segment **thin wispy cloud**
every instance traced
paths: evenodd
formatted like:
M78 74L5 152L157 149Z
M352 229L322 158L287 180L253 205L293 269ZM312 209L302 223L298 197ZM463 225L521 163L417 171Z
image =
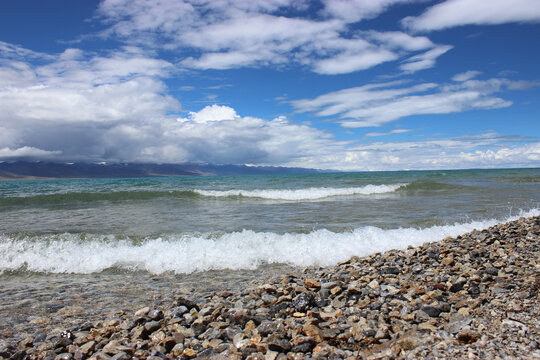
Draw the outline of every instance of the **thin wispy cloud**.
M352 128L380 126L412 115L447 114L480 109L487 110L508 107L513 103L495 95L501 91L515 89L516 82L505 79L489 79L484 81L478 80L470 80L452 84L425 83L407 87L398 82L371 84L324 94L311 99L301 99L290 102L296 111L302 113L306 112L323 117L335 116L343 126Z
M427 31L440 30L453 27L467 25L492 25L516 22L517 23L540 23L540 5L538 1L534 0L514 0L510 1L504 0L446 0L427 9L423 14L413 17L406 17L403 21L404 26L415 31Z
M369 137L376 137L387 136L396 134L400 134L409 132L414 131L411 129L395 129L385 132L369 132L364 135L364 136Z

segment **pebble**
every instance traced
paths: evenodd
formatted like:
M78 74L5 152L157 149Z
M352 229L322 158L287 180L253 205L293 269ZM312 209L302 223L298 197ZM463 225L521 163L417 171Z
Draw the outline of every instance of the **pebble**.
M538 302L540 287L538 267L540 216L518 220L487 229L404 250L393 250L360 258L356 257L330 268L308 268L283 277L267 279L265 284L237 291L217 291L199 297L187 295L177 296L170 301L151 302L136 311L121 311L103 319L50 333L36 332L14 336L13 332L3 331L5 339L0 339L0 357L14 359L109 359L120 360L133 358L153 360L174 358L185 359L252 359L275 360L304 359L463 358L540 358L539 344L540 328ZM62 330L72 335L68 337L60 337ZM58 313L64 309L48 307Z

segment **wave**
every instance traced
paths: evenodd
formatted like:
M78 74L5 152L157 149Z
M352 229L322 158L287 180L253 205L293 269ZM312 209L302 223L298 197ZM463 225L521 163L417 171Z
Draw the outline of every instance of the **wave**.
M399 190L402 193L410 194L425 193L436 193L448 191L460 191L478 189L474 186L463 185L459 184L455 184L443 183L431 180L416 180L401 187Z
M385 193L396 191L400 187L407 184L394 184L392 185L367 185L362 187L342 188L309 188L290 190L286 189L280 190L276 189L260 190L226 190L222 191L195 189L185 190L133 191L91 192L78 192L43 194L27 196L0 197L0 206L18 206L49 205L87 203L102 201L109 201L113 202L135 200L149 200L163 198L190 199L200 197L207 197L224 198L233 197L256 198L279 200L288 200L292 201L313 200L336 196L353 195L367 195Z
M212 197L237 197L258 198L274 200L287 200L291 201L314 200L338 196L365 195L388 193L395 191L406 184L373 185L369 184L362 187L335 188L325 187L315 187L299 189L278 189L236 190L226 190L222 191L210 190L194 190L200 195Z
M8 197L0 198L0 206L17 206L40 205L55 204L78 203L84 203L100 201L113 201L136 200L148 200L163 197L192 198L198 196L193 190L178 190L176 191L123 191L96 193L87 193L79 192L46 194L40 195L26 196Z
M383 229L371 226L359 228L351 232L337 233L323 229L306 234L290 233L280 234L247 230L219 235L171 235L141 240L117 237L112 235L67 234L32 236L14 236L0 235L0 273L22 271L52 273L71 273L84 274L100 272L111 268L138 271L142 270L157 274L166 272L185 273L209 270L230 269L252 269L267 263L283 263L295 266L330 266L356 255L361 256L392 249L400 249L442 239L449 236L453 237L477 229L482 229L521 217L540 216L540 209L534 209L500 221L495 219L418 229L414 228Z

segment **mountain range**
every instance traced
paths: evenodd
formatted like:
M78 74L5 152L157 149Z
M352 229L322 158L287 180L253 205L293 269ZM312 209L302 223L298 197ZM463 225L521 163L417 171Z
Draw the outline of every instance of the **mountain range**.
M243 175L266 174L294 174L323 172L322 170L298 168L263 166L231 165L196 164L162 164L140 163L61 163L37 161L17 161L13 162L0 162L0 179L7 180L42 179L94 178L115 178L138 177L185 176Z

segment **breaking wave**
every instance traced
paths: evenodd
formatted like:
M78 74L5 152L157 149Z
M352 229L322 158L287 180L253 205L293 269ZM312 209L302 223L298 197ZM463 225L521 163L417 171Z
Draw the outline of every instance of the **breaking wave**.
M338 188L324 187L317 187L298 189L282 189L246 190L226 190L222 191L210 190L195 190L199 195L214 197L241 197L258 198L276 200L287 200L291 201L314 200L338 196L367 195L387 193L394 192L401 187L408 184L370 185L359 187Z
M359 228L351 232L337 233L324 229L305 234L293 233L278 234L269 232L256 232L248 230L223 234L194 235L184 234L142 239L135 239L110 235L70 234L28 236L22 235L0 235L0 273L22 271L50 273L75 273L84 274L100 272L107 269L116 268L133 271L146 271L156 274L167 272L182 273L222 269L252 269L267 263L282 263L298 266L330 266L354 256L364 256L371 253L420 245L425 242L436 241L449 236L453 237L477 229L482 229L521 217L540 216L540 209L534 209L500 221L495 219L418 229L413 228L383 229L371 226Z

